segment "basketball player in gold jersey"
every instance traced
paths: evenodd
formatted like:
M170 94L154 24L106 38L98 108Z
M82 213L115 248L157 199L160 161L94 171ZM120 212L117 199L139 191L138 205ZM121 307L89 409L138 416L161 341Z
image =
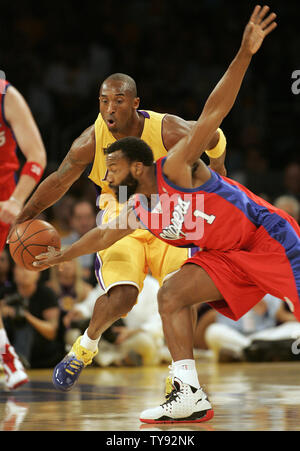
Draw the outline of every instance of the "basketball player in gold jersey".
M93 166L89 177L99 188L101 192L99 207L103 210L102 221L106 222L118 213L115 198L106 180L106 164L103 150L115 141L126 136L134 136L142 138L155 150L155 159L165 156L168 150L190 131L195 122L188 122L176 116L148 111L140 111L135 80L124 74L113 74L104 81L100 90L100 113L95 123L82 133L73 143L70 150L57 170L45 179L39 186L18 217L16 224L35 217L62 197L80 176L88 165L93 162ZM113 323L132 309L143 286L143 282L149 269L160 284L171 274L178 270L188 257L188 250L172 247L157 239L147 231L138 231L116 243L107 250L99 252L96 261L96 276L105 293L97 300L88 329L74 344L70 353L74 356L69 366L70 382L69 386L56 384L58 388L69 390L78 378L82 368L90 364L98 349L98 343L102 333ZM219 129L210 142L208 153L211 167L222 175L226 173L224 165L226 141L223 132Z

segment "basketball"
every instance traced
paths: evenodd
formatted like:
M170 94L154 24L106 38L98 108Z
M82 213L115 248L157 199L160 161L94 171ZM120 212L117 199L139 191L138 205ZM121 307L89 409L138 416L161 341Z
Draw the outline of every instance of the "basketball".
M53 246L56 250L60 250L61 245L60 236L54 227L46 221L38 220L30 220L15 226L9 240L9 248L11 256L16 264L32 271L40 271L46 268L36 268L31 264L34 262L37 255L48 252L48 246Z

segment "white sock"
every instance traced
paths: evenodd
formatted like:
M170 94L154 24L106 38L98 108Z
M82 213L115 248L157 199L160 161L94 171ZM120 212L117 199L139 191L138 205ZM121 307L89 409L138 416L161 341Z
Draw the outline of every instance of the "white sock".
M96 352L98 348L98 344L101 337L101 334L100 337L98 339L94 340L90 339L87 333L87 329L81 339L80 344L83 347L93 352Z
M0 354L4 354L5 350L5 345L10 343L9 342L6 332L4 328L1 328L0 331Z
M173 362L172 366L173 368L173 378L177 377L179 379L184 383L188 384L196 388L200 388L200 385L196 369L195 360L194 360L186 359L188 360L184 360Z

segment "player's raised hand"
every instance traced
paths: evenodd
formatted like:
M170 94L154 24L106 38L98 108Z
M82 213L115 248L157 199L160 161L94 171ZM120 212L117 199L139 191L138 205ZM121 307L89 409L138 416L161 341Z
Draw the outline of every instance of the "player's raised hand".
M277 17L275 13L269 13L270 8L267 6L262 7L257 5L254 10L246 27L244 32L243 37L241 48L249 53L249 54L254 55L260 48L265 37L269 34L275 29L278 24L274 21Z

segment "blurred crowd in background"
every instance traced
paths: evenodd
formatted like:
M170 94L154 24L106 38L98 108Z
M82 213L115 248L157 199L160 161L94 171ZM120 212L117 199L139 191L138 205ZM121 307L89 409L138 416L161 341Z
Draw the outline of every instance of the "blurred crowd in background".
M47 150L48 162L45 176L52 172L63 159L75 138L96 120L98 113L98 94L101 83L110 74L121 71L136 79L142 108L176 114L187 120L196 120L207 97L227 67L240 43L242 31L254 4L229 0L206 0L187 3L181 0L132 0L128 2L102 0L97 2L38 2L8 3L1 5L0 69L4 71L8 80L20 90L28 102L42 135ZM228 142L227 161L228 175L244 184L257 194L285 209L299 221L300 181L300 155L297 131L300 108L300 96L292 95L291 76L300 55L300 36L293 24L298 12L297 1L289 1L283 5L278 2L269 2L280 18L278 29L250 67L236 105L222 126ZM101 294L94 275L94 256L87 256L64 266L63 272L54 268L40 274L14 268L6 249L0 256L0 299L9 299L2 307L10 339L28 367L48 367L60 360L78 335L86 328L96 298ZM157 283L149 275L141 299L132 315L110 328L102 341L98 362L100 366L127 364L131 365L150 364L171 361L165 347L156 303ZM96 192L86 173L75 183L66 196L45 212L43 218L51 222L59 230L65 245L70 244L96 225ZM279 301L271 311L266 300L256 314L273 321L262 322L265 328L294 320ZM57 323L52 331L41 329L30 324L31 334L23 311L27 309L38 318L43 318L43 309L57 307ZM214 311L199 311L199 331L195 343L197 349L207 350L213 334L204 337L207 326L218 321ZM258 330L248 327L241 332L246 336ZM140 314L138 308L149 308L149 315ZM242 340L241 349L251 346L249 340ZM45 291L43 295L35 295L41 286ZM242 360L240 349L235 358Z

